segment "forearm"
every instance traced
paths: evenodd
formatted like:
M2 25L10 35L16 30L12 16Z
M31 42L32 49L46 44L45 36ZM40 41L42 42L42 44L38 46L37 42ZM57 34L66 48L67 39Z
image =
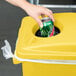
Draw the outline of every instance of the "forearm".
M21 8L25 10L29 4L27 1L28 0L5 0L8 2L12 4Z
M7 2L13 5L18 6L17 3L16 4L14 0L4 0Z
M30 16L36 20L40 26L41 28L43 25L40 19L39 20L39 16L44 15L45 15L49 16L52 20L53 22L54 20L54 19L52 11L46 8L36 5L31 4L28 2L26 1L28 0L5 0L12 4L21 8Z

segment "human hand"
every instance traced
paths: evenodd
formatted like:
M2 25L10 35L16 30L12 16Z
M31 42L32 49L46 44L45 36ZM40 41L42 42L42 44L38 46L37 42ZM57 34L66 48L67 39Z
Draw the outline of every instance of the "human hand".
M27 13L29 15L35 19L38 23L40 27L43 27L42 21L40 20L39 16L44 15L46 15L51 18L54 23L54 19L52 11L44 7L38 6L39 5L28 4L28 7L24 7L26 8L24 9Z
M42 15L42 16L45 15L46 15L51 18L54 23L54 19L52 11L44 7L36 5L31 4L25 0L5 0L8 2L12 4L21 8L26 12L27 12L28 16L29 15L37 21L40 27L44 27L43 26L42 22L39 17L40 16Z

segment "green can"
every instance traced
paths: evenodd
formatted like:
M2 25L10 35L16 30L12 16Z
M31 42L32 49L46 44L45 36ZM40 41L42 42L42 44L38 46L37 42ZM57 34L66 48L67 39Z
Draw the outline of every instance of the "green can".
M41 36L44 37L50 37L54 35L54 25L52 20L48 17L45 17L41 19L43 23L43 28L40 28Z

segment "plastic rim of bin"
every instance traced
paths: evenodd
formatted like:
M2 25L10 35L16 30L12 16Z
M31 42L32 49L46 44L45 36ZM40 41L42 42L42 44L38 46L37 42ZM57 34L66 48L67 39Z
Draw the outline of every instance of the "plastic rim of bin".
M76 60L47 60L35 59L22 59L18 57L15 55L13 56L19 61L24 61L31 62L40 63L53 64L70 64L74 65L75 64L76 66Z

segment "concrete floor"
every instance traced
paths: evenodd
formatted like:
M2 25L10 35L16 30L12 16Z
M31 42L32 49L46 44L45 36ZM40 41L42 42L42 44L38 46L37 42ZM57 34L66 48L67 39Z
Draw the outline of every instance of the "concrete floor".
M24 11L19 8L9 4L10 3L6 3L4 0L0 0L0 48L4 45L3 41L6 39L9 41L12 47L12 52L14 52L15 44L17 37L18 30L20 26L22 18L25 16L27 16L27 15ZM12 59L9 59L7 60L3 57L1 49L0 50L0 76L22 76L22 73L21 64L15 65L13 64ZM62 8L64 9L52 9L54 13L55 12L76 12L76 9L66 9Z

